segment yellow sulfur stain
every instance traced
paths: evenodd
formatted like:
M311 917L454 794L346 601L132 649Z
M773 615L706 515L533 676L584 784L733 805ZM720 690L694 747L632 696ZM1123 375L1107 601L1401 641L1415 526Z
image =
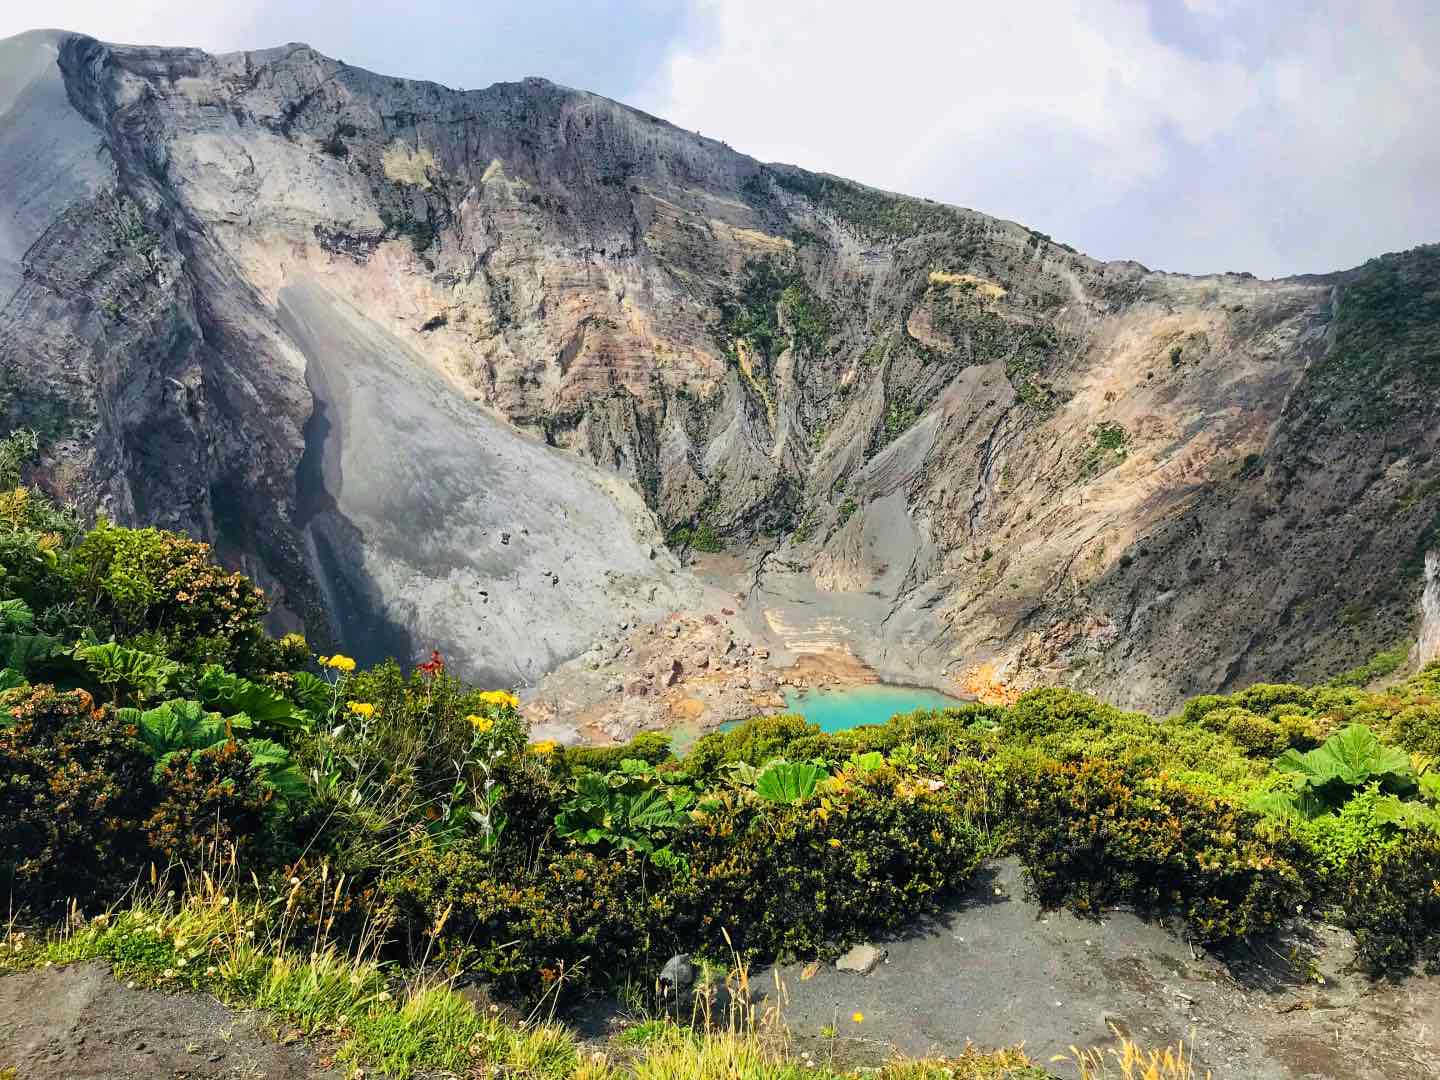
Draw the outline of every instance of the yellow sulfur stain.
M968 288L988 300L999 300L1007 295L1007 290L997 283L966 273L954 273L936 270L929 274L930 285Z

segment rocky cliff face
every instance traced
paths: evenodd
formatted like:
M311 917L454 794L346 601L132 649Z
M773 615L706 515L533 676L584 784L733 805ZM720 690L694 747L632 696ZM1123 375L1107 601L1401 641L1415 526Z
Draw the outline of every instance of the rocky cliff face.
M573 654L606 625L684 604L695 586L657 541L657 526L681 549L723 546L743 556L748 616L791 651L845 643L886 673L1083 685L1128 705L1165 706L1181 695L1272 677L1316 677L1413 633L1440 497L1434 381L1440 372L1440 251L1423 248L1338 275L1270 282L1234 275L1195 279L1094 261L1017 224L755 160L616 103L534 79L466 93L362 72L297 45L237 55L108 46L83 37L39 32L0 45L0 409L48 438L43 481L92 511L190 529L280 593L285 617L362 653L446 646L484 675L525 678Z

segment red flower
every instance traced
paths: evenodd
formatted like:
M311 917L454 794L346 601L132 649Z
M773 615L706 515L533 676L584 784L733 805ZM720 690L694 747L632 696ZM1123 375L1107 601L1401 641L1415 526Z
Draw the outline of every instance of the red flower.
M445 665L444 661L438 650L432 650L429 661L418 664L418 670L427 676L432 677L444 671Z

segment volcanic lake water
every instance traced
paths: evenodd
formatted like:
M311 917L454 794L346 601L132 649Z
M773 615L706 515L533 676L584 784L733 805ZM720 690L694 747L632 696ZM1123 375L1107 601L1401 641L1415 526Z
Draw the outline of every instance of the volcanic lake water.
M877 683L823 690L788 691L786 695L787 712L798 714L828 732L841 731L861 725L883 723L896 713L907 713L920 709L935 710L957 707L963 702L933 689Z

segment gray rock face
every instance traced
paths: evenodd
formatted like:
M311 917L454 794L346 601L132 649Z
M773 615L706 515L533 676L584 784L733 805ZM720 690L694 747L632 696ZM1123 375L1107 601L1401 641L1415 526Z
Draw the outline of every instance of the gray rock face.
M598 469L539 444L465 402L406 346L312 281L286 286L280 294L279 324L301 348L315 405L301 467L297 520L327 605L359 658L370 661L434 648L463 660L468 676L502 686L528 681L583 650L596 633L625 618L654 617L684 602L684 592L669 583L678 568L671 554L652 561L645 544L655 539L653 521L636 493ZM643 600L645 583L661 585L656 601Z
M278 598L277 623L363 656L440 648L473 677L526 679L581 651L600 629L684 603L688 582L659 547L660 532L744 553L745 616L792 652L846 646L888 674L1014 687L1062 682L1140 707L1271 677L1318 677L1412 631L1440 490L1434 481L1440 406L1400 336L1440 283L1435 252L1418 249L1402 267L1266 283L1235 274L1193 278L1089 259L1017 224L759 161L610 101L534 79L464 93L351 68L300 45L233 55L112 45L48 31L0 42L0 421L37 427L47 444L38 480L82 509L204 536ZM1364 349L1349 344L1347 313L1373 304L1379 288L1415 299L1416 310L1374 319ZM1378 423L1353 424L1351 404L1380 397L1399 403Z

